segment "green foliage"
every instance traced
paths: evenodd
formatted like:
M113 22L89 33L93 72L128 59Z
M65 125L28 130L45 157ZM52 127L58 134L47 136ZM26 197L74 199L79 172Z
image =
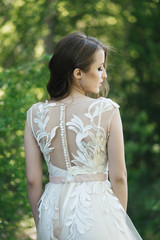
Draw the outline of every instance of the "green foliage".
M24 133L24 128L26 117L26 111L34 102L38 102L46 97L45 88L46 82L48 78L48 69L47 67L49 56L45 55L41 59L31 64L26 64L25 66L2 71L0 75L1 81L1 88L0 92L1 96L0 103L0 117L1 115L0 124L0 166L1 164L0 173L1 177L0 181L1 189L1 194L0 203L2 211L0 217L1 224L0 235L0 239L16 239L12 231L16 232L20 222L27 213L31 218L31 213L27 197L25 173L24 148L24 143L23 139Z
M28 1L20 0L11 1L1 0L0 21L1 51L0 60L1 64L0 71L0 177L1 194L0 199L1 210L0 215L0 239L32 239L23 229L32 227L34 222L30 222L31 212L27 197L23 140L26 111L35 102L42 101L48 97L45 89L49 74L47 66L50 56L57 41L66 34L73 31L81 31L94 36L118 50L110 52L107 62L108 79L110 86L110 92L109 96L119 104L123 123L126 157L126 162L128 171L129 197L128 213L144 240L160 240L159 230L160 212L160 194L159 190L160 182L159 174L160 168L160 117L159 113L160 105L160 97L159 93L160 85L160 74L159 70L160 62L160 36L158 32L160 25L159 17L160 13L160 7L159 0L142 1L120 0L115 1L95 0L74 0L53 1L37 0Z

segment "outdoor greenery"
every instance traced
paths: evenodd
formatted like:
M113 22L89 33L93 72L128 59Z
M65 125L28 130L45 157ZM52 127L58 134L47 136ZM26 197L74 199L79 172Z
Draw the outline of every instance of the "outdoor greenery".
M107 61L108 80L110 87L109 97L119 104L123 124L129 192L128 213L144 240L160 240L160 234L160 149L160 36L159 32L160 26L160 0L114 0L61 0L0 0L0 60L1 64L0 69L0 186L1 190L0 199L0 239L15 240L35 239L32 216L27 196L25 170L24 142L23 137L27 109L34 103L48 98L46 86L49 77L48 62L53 51L55 45L61 37L73 31L80 31L97 38L115 49L110 51ZM47 180L47 173L44 179L44 184Z

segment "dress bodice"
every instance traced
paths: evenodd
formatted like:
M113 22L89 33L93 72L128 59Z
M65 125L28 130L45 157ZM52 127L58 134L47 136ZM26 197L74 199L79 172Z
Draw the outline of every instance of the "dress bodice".
M44 103L40 102L32 106L27 113L27 118L28 124L37 143L42 153L47 164L50 175L63 175L68 174L72 176L79 174L90 174L105 173L107 164L107 142L109 137L111 120L114 113L119 107L119 105L110 99L102 98L96 99L88 98L86 97L85 101L79 101L75 103L65 104L58 101L50 101L46 100Z

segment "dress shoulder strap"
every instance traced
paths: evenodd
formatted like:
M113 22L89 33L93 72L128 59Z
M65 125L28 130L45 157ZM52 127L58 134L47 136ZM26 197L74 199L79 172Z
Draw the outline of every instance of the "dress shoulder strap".
M35 104L34 104L28 109L27 114L27 123L29 127L30 128L32 133L34 137L35 139L36 137L33 125L33 117L34 119L33 115L34 115L38 105L43 103L37 103Z
M116 111L116 110L120 108L120 105L113 101L112 99L109 98L105 100L108 100L109 104L109 106L112 106L112 110L113 109L110 117L108 121L108 134L110 131L110 127L112 119Z

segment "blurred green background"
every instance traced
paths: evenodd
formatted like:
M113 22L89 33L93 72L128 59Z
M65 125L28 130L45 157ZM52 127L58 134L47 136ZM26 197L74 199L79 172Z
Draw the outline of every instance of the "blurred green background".
M0 199L0 239L15 240L35 239L35 230L26 190L25 165L23 140L26 111L33 103L43 100L48 97L45 87L49 77L48 62L56 43L65 35L73 31L80 31L97 38L117 50L109 53L107 64L108 81L110 86L110 92L108 96L119 104L123 124L125 145L126 162L128 171L129 199L128 204L128 213L144 240L160 240L160 234L160 32L160 0L117 0L113 1L101 0L7 0L1 0L0 5L0 123L0 186L1 190Z

